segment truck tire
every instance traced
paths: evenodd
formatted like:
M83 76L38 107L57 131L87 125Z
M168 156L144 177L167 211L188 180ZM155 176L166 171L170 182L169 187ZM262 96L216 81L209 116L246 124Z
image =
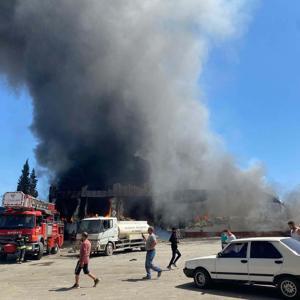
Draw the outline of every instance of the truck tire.
M53 254L57 254L59 250L59 247L57 243L55 243L54 247L51 248L50 253Z
M300 293L300 285L298 280L291 276L283 276L285 277L281 277L278 281L278 288L282 296L287 299L299 299Z
M38 243L39 247L39 251L38 254L34 257L36 260L40 260L42 258L44 251L44 246L42 242L40 242Z
M140 249L142 252L146 251L146 247L145 246L141 246L143 247L140 247Z
M0 256L0 260L2 261L6 261L7 259L7 253L1 253Z
M105 250L105 254L106 256L110 256L113 255L114 248L112 243L108 243L106 246Z
M209 285L211 282L211 278L209 274L206 270L202 268L199 268L195 270L194 275L194 282L197 287L201 289L206 289Z

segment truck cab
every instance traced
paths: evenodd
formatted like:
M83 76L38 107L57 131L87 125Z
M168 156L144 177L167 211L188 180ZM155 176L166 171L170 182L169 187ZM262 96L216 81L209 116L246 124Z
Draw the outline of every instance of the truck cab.
M105 251L106 246L110 243L115 244L118 240L118 227L116 218L98 217L92 218L87 218L80 221L79 224L76 239L79 242L81 239L81 234L86 231L89 235L89 239L91 243L93 252L98 252ZM108 250L111 251L111 249Z
M88 237L91 243L91 252L98 253L104 252L108 256L112 255L115 250L123 250L137 248L145 249L145 242L142 234L146 234L149 226L146 221L118 221L117 218L111 217L93 217L91 218L86 218L80 221L76 237L76 248L79 249L81 239L81 235L84 231L88 233Z
M59 220L59 215L55 208L54 204L44 202L40 200L36 199L29 195L26 195L21 192L9 192L4 194L3 201L4 210L0 211L0 256L5 259L8 254L14 254L17 252L16 239L20 233L24 238L26 243L26 254L31 256L37 259L41 258L44 252L55 254L62 245L63 243L63 225Z

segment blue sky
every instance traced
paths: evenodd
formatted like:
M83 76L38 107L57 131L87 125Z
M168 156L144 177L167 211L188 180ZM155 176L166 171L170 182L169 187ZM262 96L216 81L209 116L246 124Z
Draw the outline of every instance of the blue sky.
M0 196L6 191L13 191L15 190L20 171L26 159L29 159L30 167L36 167L36 162L34 158L34 149L36 142L29 128L32 118L32 108L30 98L25 88L17 90L12 90L2 77L0 81L0 109L1 113L0 122L0 131L1 135L0 146Z
M239 164L243 167L254 161L260 160L266 169L267 179L282 191L289 189L300 183L300 158L299 154L300 140L300 1L291 1L278 0L274 1L261 1L253 14L253 18L241 39L235 45L223 45L213 50L206 67L204 77L201 82L204 87L208 105L211 113L211 127L223 137L230 152L234 154Z
M244 167L257 160L262 162L266 169L267 179L282 189L289 189L300 183L300 159L298 154L300 146L300 62L299 58L300 50L300 1L294 0L288 2L284 0L262 1L253 13L253 18L242 37L233 43L219 45L211 52L200 83L204 90L206 100L211 116L211 128L222 136L228 149L236 158L239 165ZM36 167L36 162L34 158L34 149L36 142L29 129L32 118L32 108L30 98L25 88L15 92L0 77L0 109L1 113L0 124L0 195L9 190L14 190L24 161L28 158L31 167ZM39 185L39 189L42 196L47 197L47 185L44 178Z

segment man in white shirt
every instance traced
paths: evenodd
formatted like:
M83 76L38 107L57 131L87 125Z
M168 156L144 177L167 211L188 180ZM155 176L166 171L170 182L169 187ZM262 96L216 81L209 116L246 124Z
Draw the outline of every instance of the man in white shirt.
M145 267L147 275L142 279L151 279L151 269L157 272L157 275L158 279L161 275L162 271L159 267L153 265L153 263L152 263L156 253L155 249L157 242L155 234L154 236L154 231L152 227L149 227L148 230L149 237L146 239L143 234L143 237L146 241L146 245L145 245L147 253L146 256Z
M226 231L227 238L226 241L227 244L231 242L236 239L236 237L228 228Z

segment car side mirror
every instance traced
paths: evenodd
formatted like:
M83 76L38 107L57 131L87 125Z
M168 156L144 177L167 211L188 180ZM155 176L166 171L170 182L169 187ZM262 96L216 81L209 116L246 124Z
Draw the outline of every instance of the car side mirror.
M222 252L219 252L217 255L217 257L220 257L218 258L222 257Z

